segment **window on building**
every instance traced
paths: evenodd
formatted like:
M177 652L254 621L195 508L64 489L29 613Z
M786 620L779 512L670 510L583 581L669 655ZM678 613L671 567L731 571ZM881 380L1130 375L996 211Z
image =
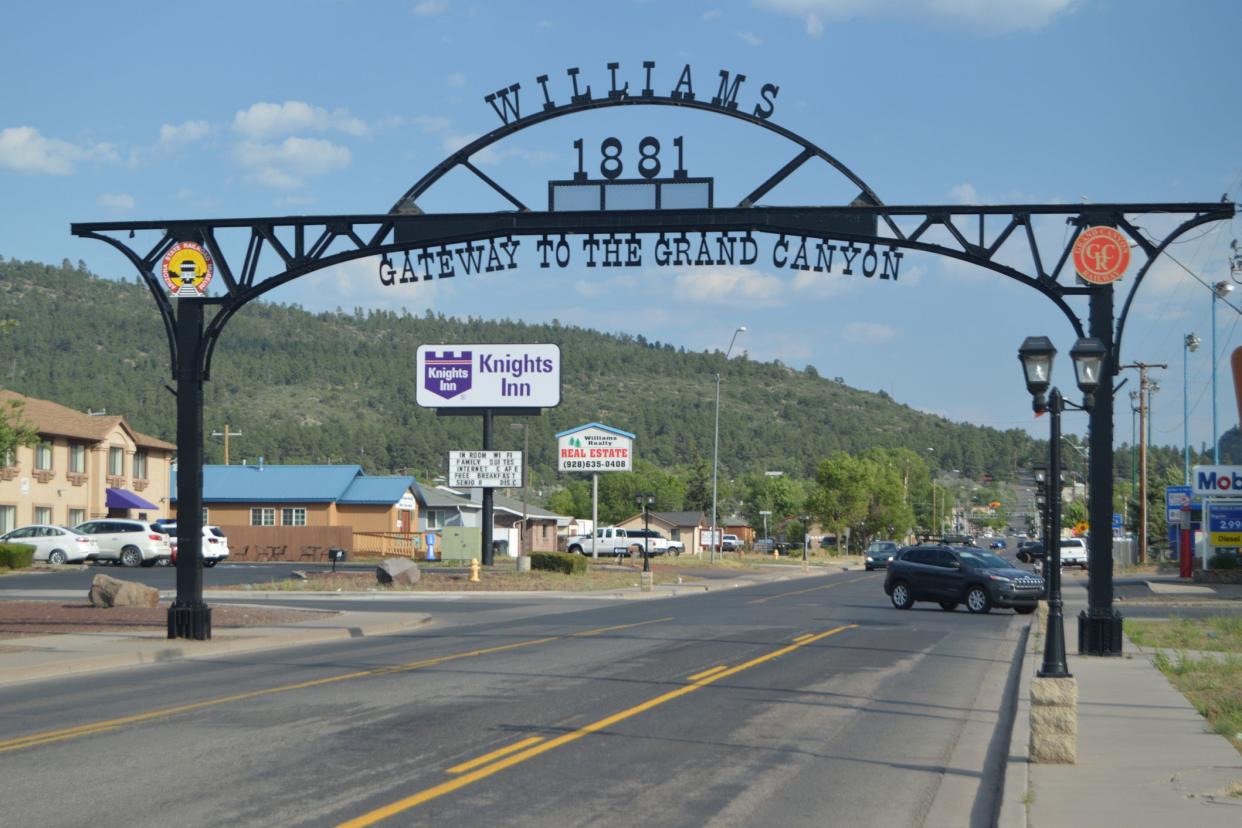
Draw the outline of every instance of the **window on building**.
M442 519L441 512L436 510L428 510L426 513L426 528L429 530L442 528Z
M281 526L306 526L306 512L305 508L282 508Z
M71 443L69 449L69 473L84 474L86 470L85 458L86 454L84 445L79 443Z
M48 470L52 469L52 445L50 441L43 441L38 444L35 451L35 470Z
M135 480L147 480L147 462L148 456L145 450L140 449L135 452L132 463L132 475Z
M16 507L12 505L0 505L0 533L5 533L14 530L16 521Z
M120 447L109 447L108 474L111 476L123 476L124 473L123 468L124 448Z
M6 468L12 468L16 463L16 459L13 449L8 449L3 454L3 461L2 466Z
M73 527L86 521L86 512L84 509L76 508L70 508L68 511L68 526Z
M275 512L274 508L261 508L257 507L250 510L251 519L249 525L256 526L271 526L275 525Z
M53 521L53 511L52 507L42 506L36 506L34 509L34 523L39 524L51 524Z

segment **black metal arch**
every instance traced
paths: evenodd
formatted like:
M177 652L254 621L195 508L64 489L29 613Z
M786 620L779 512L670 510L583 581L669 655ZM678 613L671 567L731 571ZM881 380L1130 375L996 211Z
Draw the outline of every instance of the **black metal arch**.
M820 158L843 175L860 189L858 203L879 205L883 203L871 187L841 161L804 137L788 129L736 107L723 106L696 99L627 95L614 98L598 98L570 103L539 111L508 122L462 147L428 172L406 191L390 209L391 213L421 212L416 199L454 168L461 166L474 174L521 210L530 210L523 203L472 164L469 159L478 152L503 139L526 128L568 115L605 108L641 106L668 106L703 111L735 118L775 133L800 146L802 151L752 191L736 206L749 208L774 187L812 158Z
M656 96L621 97L583 100L543 110L506 123L455 152L427 173L386 214L72 224L73 235L98 239L116 248L134 265L155 299L166 332L177 393L179 543L184 554L177 567L177 598L169 610L169 637L210 638L210 610L202 600L201 544L202 466L202 389L216 344L230 318L250 301L301 276L355 259L503 238L539 236L719 233L768 233L881 248L917 250L952 258L1002 274L1042 293L1059 308L1077 334L1098 337L1108 349L1105 377L1116 376L1125 324L1134 296L1157 257L1191 228L1234 217L1233 203L964 206L957 205L889 206L839 160L797 134L731 106ZM573 212L534 212L472 164L469 157L510 134L554 118L601 108L637 105L676 106L727 115L769 130L797 144L802 150L733 208ZM1113 318L1114 285L1063 284L1062 278L1075 241L1084 228L1095 225L1119 226L1147 257L1129 287L1120 319ZM1111 556L1106 532L1092 539L1089 614L1080 617L1080 650L1098 654L1120 654L1120 617L1112 611ZM760 198L813 157L822 159L860 189L849 206L755 207ZM178 300L176 310L155 270L173 244L189 241L203 245L212 257L226 292L215 298ZM516 212L424 214L415 199L458 165L471 171L518 208ZM1112 509L1113 387L1100 392L1091 415L1091 523L1107 527ZM1044 256L1032 223L1033 216L1061 216L1075 228L1060 248ZM1129 217L1148 213L1184 217L1177 226L1158 241L1148 240ZM245 255L235 268L217 236L226 231L249 232ZM998 258L1015 238L1030 258L1025 270ZM144 254L128 241L139 231L156 231L158 239ZM1089 328L1066 301L1069 296L1089 297ZM218 309L204 328L204 306ZM901 221L918 222L913 230L903 231ZM932 233L944 231L947 241L933 240ZM275 267L259 267L274 256ZM878 233L882 221L889 234Z

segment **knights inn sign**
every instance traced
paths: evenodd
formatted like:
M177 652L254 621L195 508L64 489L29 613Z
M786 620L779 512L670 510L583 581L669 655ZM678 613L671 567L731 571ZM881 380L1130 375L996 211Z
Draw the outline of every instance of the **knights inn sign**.
M210 608L203 602L201 568L203 393L216 343L229 320L250 301L301 276L358 259L374 259L380 284L395 289L429 280L514 271L521 262L547 269L757 264L897 284L903 256L913 251L951 257L1017 281L1042 294L1061 311L1076 336L1097 338L1105 350L1103 373L1115 390L1126 318L1135 296L1153 264L1169 246L1196 227L1234 217L1232 202L984 205L888 205L851 168L809 140L773 122L781 87L728 70L695 74L689 65L664 72L650 59L633 68L610 62L594 77L570 67L560 78L539 74L532 84L511 83L482 98L500 125L449 155L410 186L386 212L371 214L73 223L71 233L109 243L132 263L152 295L166 334L177 395L178 529L177 597L168 612L168 637L210 638ZM654 106L733 119L784 139L788 151L771 158L752 152L747 161L768 167L766 178L730 182L746 196L720 207L715 176L689 174L685 136L653 129L653 118L639 118L633 133L573 140L573 168L535 193L516 192L475 165L474 156L516 133L551 120L606 109L650 115ZM1110 533L1098 531L1091 536L1089 606L1079 617L1080 652L1119 656L1121 617L1113 608ZM1100 392L1090 415L1090 524L1108 527L1112 514L1113 393ZM512 207L501 211L428 213L418 200L450 172L471 174ZM840 178L853 196L845 204L770 204L770 191L809 164ZM484 489L483 558L490 564L490 490ZM1057 219L1070 229L1037 237L1036 224ZM1119 314L1114 313L1114 297L1123 271L1129 282ZM490 415L483 426L487 450ZM1125 269L1131 251L1137 267ZM452 399L448 385L439 398Z

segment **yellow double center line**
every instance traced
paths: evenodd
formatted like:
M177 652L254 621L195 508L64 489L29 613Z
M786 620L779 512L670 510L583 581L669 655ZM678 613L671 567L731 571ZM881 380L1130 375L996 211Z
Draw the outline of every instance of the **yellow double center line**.
M358 828L373 825L387 818L455 791L504 770L696 691L711 684L750 669L858 625L849 624L818 633L734 667L707 671L689 679L691 683L552 739L534 744L526 740L483 756L448 770L455 772L477 767L473 770L393 803L340 824L339 828ZM504 757L478 768L480 761ZM523 743L532 745L514 753Z
M311 688L356 679L410 671L458 660L523 648L565 639L592 636L614 631L669 621L672 616L647 621L592 629L572 634L552 636L467 651L410 662L404 664L366 670L230 695L67 728L0 740L0 753L53 743L112 730L125 726L264 696Z

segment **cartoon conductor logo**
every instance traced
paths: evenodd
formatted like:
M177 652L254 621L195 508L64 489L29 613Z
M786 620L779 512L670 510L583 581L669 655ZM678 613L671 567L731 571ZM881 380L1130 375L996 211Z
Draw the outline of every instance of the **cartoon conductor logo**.
M205 296L207 287L212 277L212 260L206 251L197 243L183 242L173 246L163 258L162 276L171 293L178 298L195 298Z

